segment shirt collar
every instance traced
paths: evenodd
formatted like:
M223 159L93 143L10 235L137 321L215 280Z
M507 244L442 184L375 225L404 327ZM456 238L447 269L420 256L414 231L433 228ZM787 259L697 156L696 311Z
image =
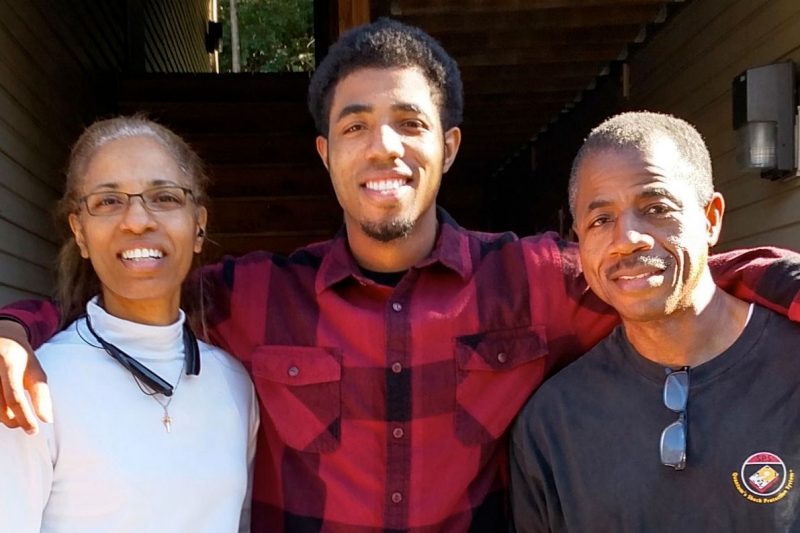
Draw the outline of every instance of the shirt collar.
M472 263L470 253L469 236L444 209L437 207L437 219L439 223L437 240L431 253L413 267L418 269L427 268L438 263L458 274L464 281L472 275ZM315 289L318 294L338 283L350 278L354 279L360 282L367 282L349 248L345 227L342 228L333 239L327 253L323 257L317 276L315 284Z
M86 313L95 331L107 341L142 361L161 360L171 360L180 358L184 355L183 325L185 321L185 313L180 309L178 318L174 323L163 326L148 325L123 319L108 313L99 303L99 297L95 296L86 304ZM76 323L80 334L90 340L89 344L96 344L92 339L85 326L80 323Z

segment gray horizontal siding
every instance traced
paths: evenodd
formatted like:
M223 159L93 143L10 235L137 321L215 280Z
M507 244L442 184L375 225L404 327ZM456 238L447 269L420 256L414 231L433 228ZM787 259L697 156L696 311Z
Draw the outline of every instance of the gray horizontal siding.
M731 115L731 82L737 74L750 67L791 59L800 63L800 3L796 0L693 0L631 61L631 107L668 112L684 118L696 125L705 138L712 156L716 186L725 196L728 203L719 250L759 245L778 245L800 250L800 179L777 183L766 181L737 169L735 159L735 141Z
M149 72L210 72L209 56L205 49L205 39L208 17L208 2L204 0L149 0L144 3L145 70Z
M0 120L0 305L20 298L48 295L52 289L51 270L59 244L51 219L54 205L60 195L64 168L70 145L84 127L105 109L115 76L125 69L127 0L73 0L66 2L43 0L0 0ZM204 0L143 0L148 70L166 72L209 71L209 63L204 44L208 2Z

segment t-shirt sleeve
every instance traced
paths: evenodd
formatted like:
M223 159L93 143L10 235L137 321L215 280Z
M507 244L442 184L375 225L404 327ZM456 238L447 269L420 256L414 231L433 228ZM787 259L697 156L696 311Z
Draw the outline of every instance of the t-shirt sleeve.
M44 511L51 492L54 471L49 442L52 434L52 426L44 423L36 436L30 436L18 429L10 429L0 425L0 471L2 478L0 485L0 530L21 533L35 533L40 531Z
M510 453L511 505L514 530L520 533L539 533L551 531L560 531L564 529L561 513L561 508L554 480L546 454L541 445L542 436L538 434L534 424L529 423L533 416L530 403L519 417L512 431L510 442Z

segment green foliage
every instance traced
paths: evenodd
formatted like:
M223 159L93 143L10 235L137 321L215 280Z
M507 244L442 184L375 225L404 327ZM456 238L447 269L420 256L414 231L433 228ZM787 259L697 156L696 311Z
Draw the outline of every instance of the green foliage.
M311 71L314 67L313 0L237 0L237 10L239 31L241 72L251 72ZM219 12L219 19L223 24L223 48L220 54L220 72L228 72L232 71L230 21L230 0L218 0Z

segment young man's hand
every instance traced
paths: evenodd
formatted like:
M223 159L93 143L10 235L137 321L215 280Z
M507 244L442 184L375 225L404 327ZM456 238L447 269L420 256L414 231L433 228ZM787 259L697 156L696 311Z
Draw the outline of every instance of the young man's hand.
M46 376L27 340L25 328L12 320L0 320L0 403L0 423L12 428L19 427L32 435L38 432L37 416L42 422L52 422L52 404Z

